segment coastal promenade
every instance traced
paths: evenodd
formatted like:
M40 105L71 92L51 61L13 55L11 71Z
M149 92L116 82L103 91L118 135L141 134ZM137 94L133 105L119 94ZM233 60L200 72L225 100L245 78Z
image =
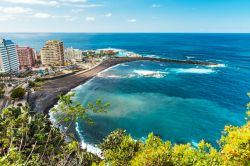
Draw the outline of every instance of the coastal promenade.
M56 103L60 94L65 94L71 90L72 89L84 83L89 80L95 76L100 72L115 65L127 62L138 61L152 61L168 63L190 64L195 65L209 66L210 65L217 65L216 63L197 61L184 60L164 59L159 58L143 57L116 57L118 58L114 58L103 61L102 63L95 67L91 69L84 72L80 72L73 75L66 76L64 77L46 81L44 85L42 85L41 89L29 95L28 102L32 109L37 112L42 112L46 114L48 114L49 109L53 107Z

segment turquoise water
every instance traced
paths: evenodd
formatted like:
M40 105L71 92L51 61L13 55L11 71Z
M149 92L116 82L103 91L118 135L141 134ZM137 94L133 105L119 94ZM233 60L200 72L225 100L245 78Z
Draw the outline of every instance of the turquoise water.
M221 80L221 77L228 67L213 68L209 67L202 67L190 65L185 65L169 64L150 62L135 62L119 65L102 73L87 83L75 89L76 95L75 100L80 102L85 105L89 101L93 101L100 97L105 102L110 102L111 106L108 113L98 114L88 114L95 122L94 126L89 126L80 120L78 128L83 139L92 144L96 144L102 141L103 138L112 131L118 128L126 129L136 139L145 139L148 133L153 132L165 140L170 140L176 143L182 143L191 142L194 144L200 140L205 139L215 145L225 124L242 124L243 118L243 113L233 109L234 106L223 96L218 95L217 91L221 91L220 86L216 86L216 82ZM150 76L144 76L148 73L156 73L156 75ZM221 102L216 101L221 100Z
M104 137L117 128L122 128L127 130L136 139L145 139L148 133L153 132L165 140L170 140L176 143L185 143L190 142L194 145L202 139L204 139L215 145L220 136L224 126L228 124L236 125L240 125L244 124L246 104L249 100L245 93L250 92L250 34L2 34L1 36L12 39L22 45L28 45L40 49L46 40L53 39L59 39L64 41L66 47L72 47L80 49L97 49L110 47L134 52L146 56L150 56L166 58L199 60L216 62L222 64L221 67L205 67L190 65L171 64L152 62L135 62L123 64L110 69L104 72L85 84L80 86L75 89L76 95L75 100L85 104L89 101L93 101L99 98L106 102L110 102L111 106L107 114L94 114L90 113L89 115L95 122L94 126L88 126L83 121L79 120L77 129L83 141L90 144L96 144L101 142Z

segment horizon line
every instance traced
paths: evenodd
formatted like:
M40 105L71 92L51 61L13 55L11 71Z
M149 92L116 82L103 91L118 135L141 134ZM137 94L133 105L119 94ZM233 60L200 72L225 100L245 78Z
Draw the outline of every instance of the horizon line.
M54 31L50 32L38 32L40 31L34 32L9 32L5 31L7 32L1 32L0 30L0 34L3 33L66 33L64 34L69 33L77 33L94 34L113 34L111 33L116 34L133 34L137 33L138 35L138 33L145 34L250 34L250 32L52 32Z

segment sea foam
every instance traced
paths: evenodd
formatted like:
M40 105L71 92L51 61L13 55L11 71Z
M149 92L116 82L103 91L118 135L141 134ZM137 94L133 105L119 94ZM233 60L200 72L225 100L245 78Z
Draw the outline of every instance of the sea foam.
M160 58L160 56L154 55L147 55L144 57L156 58Z
M174 72L179 73L185 73L200 74L210 74L216 72L212 69L200 68L180 68L176 69L173 69Z
M222 67L226 67L226 65L224 64L217 64L213 65L209 65L208 67L215 68Z
M185 57L189 60L190 59L194 59L196 57L191 56L187 56Z
M95 145L90 144L86 143L80 133L79 126L78 122L76 122L76 130L80 137L81 141L81 146L84 150L85 148L87 152L91 152L91 153L95 154L101 158L103 158L101 149L99 148Z
M144 70L134 70L133 72L139 76L148 77L162 78L165 77L166 74L169 74L166 72L158 71Z

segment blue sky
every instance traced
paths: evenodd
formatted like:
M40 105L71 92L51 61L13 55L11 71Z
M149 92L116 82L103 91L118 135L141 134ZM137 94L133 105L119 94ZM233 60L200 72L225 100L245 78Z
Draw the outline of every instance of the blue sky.
M250 32L250 0L0 0L0 32Z

